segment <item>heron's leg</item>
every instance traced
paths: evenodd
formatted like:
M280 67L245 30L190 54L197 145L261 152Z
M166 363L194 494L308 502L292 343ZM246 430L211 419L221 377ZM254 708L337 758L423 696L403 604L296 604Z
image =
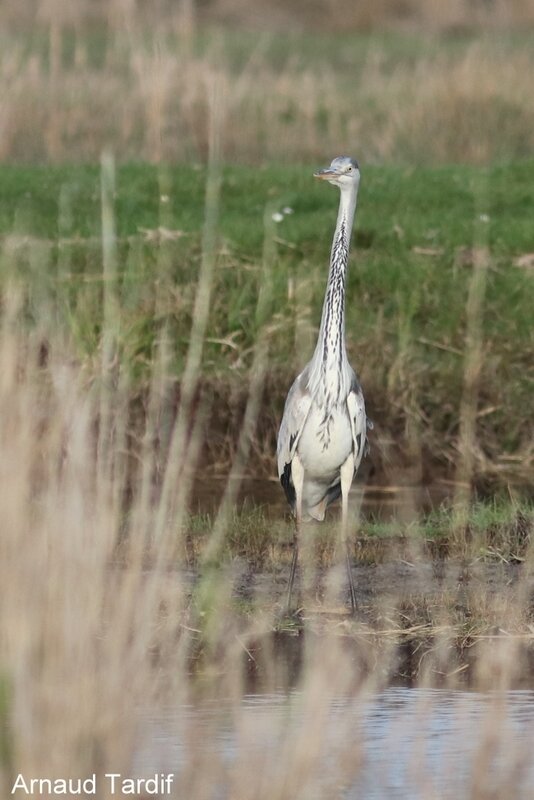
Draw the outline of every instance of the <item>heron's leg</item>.
M350 595L352 613L356 610L356 600L351 561L350 550L350 544L348 540L348 506L349 492L352 484L354 473L354 460L352 454L342 466L340 471L342 503L342 511L341 534L342 544L344 549Z
M304 478L304 468L297 454L293 458L291 465L291 474L294 487L296 500L295 511L296 523L295 527L293 556L290 571L287 601L287 607L288 613L291 609L291 603L292 591L298 559L298 550L302 519L302 501Z

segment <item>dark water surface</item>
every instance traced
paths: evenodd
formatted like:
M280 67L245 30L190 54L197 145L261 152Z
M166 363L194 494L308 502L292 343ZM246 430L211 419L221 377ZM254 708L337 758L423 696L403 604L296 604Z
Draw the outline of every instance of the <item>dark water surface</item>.
M209 775L214 764L213 785L205 796L222 799L236 796L230 787L232 771L252 770L252 785L269 785L269 771L288 768L292 761L284 766L284 752L288 752L287 742L299 737L320 743L308 777L304 775L299 797L378 800L487 797L534 798L534 690L479 693L470 691L391 687L352 698L333 698L327 704L326 713L310 713L309 697L296 690L245 695L238 704L223 700L177 707L147 720L144 743L136 767L140 775L156 770L175 772L178 778L193 760Z
M392 486L364 485L356 480L351 490L351 503L360 509L364 516L371 515L375 518L383 520L398 519L405 520L416 519L419 515L439 506L445 500L451 497L451 485L443 482L425 486ZM271 518L279 518L289 514L286 498L278 480L246 477L240 481L238 497L238 508L245 504L249 507L261 506ZM194 483L190 506L193 513L216 513L227 483L226 477L197 478Z

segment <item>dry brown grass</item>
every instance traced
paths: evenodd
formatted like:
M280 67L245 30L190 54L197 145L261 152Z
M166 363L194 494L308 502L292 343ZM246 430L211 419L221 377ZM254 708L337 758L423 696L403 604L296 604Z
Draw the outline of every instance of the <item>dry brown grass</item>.
M14 7L2 11L15 33L3 43L0 59L0 86L2 90L0 158L27 161L95 160L108 145L123 159L168 160L205 160L207 153L208 88L216 80L227 115L222 137L222 159L251 163L322 158L327 140L331 151L354 151L355 145L366 161L389 160L413 162L462 161L479 163L527 155L534 150L534 106L531 93L532 51L524 41L504 46L496 37L455 46L431 37L419 51L417 43L393 65L387 47L377 41L343 40L344 57L338 62L334 40L330 52L310 59L311 44L301 52L297 41L289 42L282 62L268 53L276 34L259 37L244 33L241 46L234 32L192 26L185 3L172 13L153 14L150 24L131 3L110 5L100 27L91 29L83 3L67 13L63 4L42 7L31 39L22 3L20 25L16 25ZM239 69L235 65L236 45L248 54ZM195 30L209 42L200 56ZM505 12L499 3L491 6L498 20ZM432 4L433 16L442 5Z
M148 5L138 0L79 0L69 3L58 0L3 0L0 16L3 26L17 30L39 21L57 20L61 23L79 26L98 23L118 27L140 24L168 28L171 23L189 30L197 22L221 23L259 29L286 29L297 31L315 29L332 31L390 29L452 32L474 30L489 30L524 27L534 25L534 10L530 0L471 0L453 0L445 4L437 0L366 0L356 3L346 0L315 0L311 2L254 0L248 3L243 0L209 0L203 3L192 0L154 0Z
M348 0L316 0L305 5L301 2L285 3L281 0L269 3L259 0L248 4L240 0L214 0L199 9L202 19L213 20L256 27L260 26L269 28L283 26L296 30L314 28L322 30L343 31L349 29L363 31L386 29L453 32L475 30L490 30L534 25L534 9L529 0L497 0L492 2L460 0L443 3L438 0L383 0L353 3Z

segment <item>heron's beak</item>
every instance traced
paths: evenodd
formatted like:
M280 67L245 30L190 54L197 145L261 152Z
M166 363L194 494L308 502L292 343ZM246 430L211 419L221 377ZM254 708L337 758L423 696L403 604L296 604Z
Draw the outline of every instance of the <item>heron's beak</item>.
M325 168L314 173L314 177L323 180L328 180L337 175L336 171L330 168Z

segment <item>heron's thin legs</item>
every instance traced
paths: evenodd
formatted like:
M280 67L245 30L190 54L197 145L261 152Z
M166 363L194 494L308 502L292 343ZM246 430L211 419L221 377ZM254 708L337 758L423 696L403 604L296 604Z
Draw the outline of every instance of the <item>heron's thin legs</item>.
M290 573L287 600L287 611L290 612L291 606L292 592L298 558L298 551L301 528L302 516L302 499L304 480L304 468L298 456L299 455L295 455L292 461L292 479L295 491L295 509L296 523L294 539L294 547Z
M351 560L350 547L348 539L348 503L349 493L354 474L354 460L352 454L343 465L340 470L342 501L342 522L341 535L342 543L345 553L345 558L349 587L351 607L353 614L356 609L356 599Z
M297 563L298 561L298 533L296 530L295 533L293 543L293 554L290 572L288 589L287 600L287 611L290 612L291 608L292 589L294 581Z

